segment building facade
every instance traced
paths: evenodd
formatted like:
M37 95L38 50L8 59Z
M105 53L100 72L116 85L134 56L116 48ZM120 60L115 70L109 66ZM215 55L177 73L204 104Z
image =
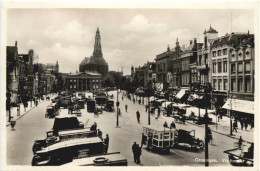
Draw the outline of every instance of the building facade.
M210 47L214 41L218 36L218 32L210 26L209 30L204 32L204 39L203 46L199 49L198 50L197 64L197 68L198 80L200 84L203 84L210 83L211 80L210 65L212 61L210 53Z
M99 28L97 28L95 39L94 50L93 55L89 58L90 57L85 57L81 63L80 62L79 68L79 72L97 72L104 76L108 73L108 65L105 60L103 56L101 44L101 38Z
M66 74L66 80L65 82L67 90L72 91L91 91L96 89L100 89L101 88L101 84L102 78L101 74L97 73L87 72L83 72L85 73L74 73Z

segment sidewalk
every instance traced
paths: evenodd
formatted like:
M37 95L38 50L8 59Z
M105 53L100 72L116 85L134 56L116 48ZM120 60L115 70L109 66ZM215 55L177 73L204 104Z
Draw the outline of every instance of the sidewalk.
M34 102L33 100L31 104L31 101L28 101L28 106L25 110L23 103L20 103L20 115L17 109L19 108L17 107L11 107L11 117L13 117L13 119L17 121L19 119L29 112L30 111L36 107L34 103ZM6 126L9 126L11 123L7 120L9 120L9 111L6 111ZM37 106L41 104L41 102L46 101L46 97L45 95L44 98L45 100L40 100L39 99L38 104ZM56 95L51 95L53 96L49 96L52 97Z

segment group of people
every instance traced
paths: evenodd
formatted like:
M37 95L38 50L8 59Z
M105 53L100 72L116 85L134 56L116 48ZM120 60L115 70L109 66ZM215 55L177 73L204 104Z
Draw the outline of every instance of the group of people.
M174 129L176 129L176 123L175 125L174 121L172 121L169 128ZM168 128L168 124L165 120L165 124L164 122L163 126L164 127Z
M95 121L90 128L90 130L96 132L97 136L104 142L105 147L105 151L107 154L109 143L109 136L107 133L106 136L103 140L103 132L99 129L97 129L97 124Z
M234 121L232 127L233 125L232 131L233 131L237 132L238 124L239 121L241 128L241 130L247 130L249 126L249 124L251 128L249 129L253 129L254 127L254 120L246 117L236 117Z

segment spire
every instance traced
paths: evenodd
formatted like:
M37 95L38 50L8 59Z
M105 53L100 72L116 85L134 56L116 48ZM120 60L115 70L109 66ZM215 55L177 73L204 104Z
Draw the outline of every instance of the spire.
M170 48L168 43L167 51L170 51Z
M177 36L176 43L176 47L179 47L179 43L178 38Z
M101 38L99 29L97 26L97 29L95 39L94 49L93 56L96 57L102 57L103 56L102 52L101 43Z

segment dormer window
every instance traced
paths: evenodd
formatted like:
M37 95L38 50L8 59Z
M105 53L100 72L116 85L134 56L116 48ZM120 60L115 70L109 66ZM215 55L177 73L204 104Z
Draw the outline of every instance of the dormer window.
M243 56L242 55L242 53L239 53L239 57Z
M248 50L246 53L247 56L251 54L250 53Z

